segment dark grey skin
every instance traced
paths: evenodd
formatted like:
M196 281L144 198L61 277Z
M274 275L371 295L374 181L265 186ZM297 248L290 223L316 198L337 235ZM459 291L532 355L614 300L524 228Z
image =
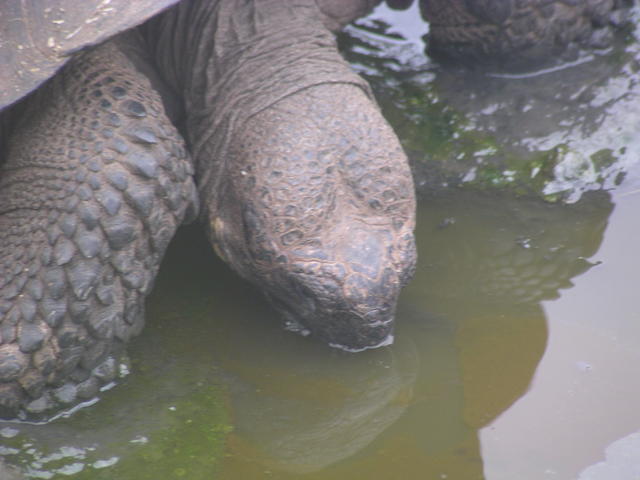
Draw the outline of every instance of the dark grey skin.
M75 55L63 69L22 103L4 113L5 133L0 182L0 418L46 418L58 410L94 397L102 386L113 381L124 344L143 328L144 304L169 241L180 224L199 216L216 251L242 276L260 287L293 326L334 345L357 351L391 342L397 296L415 267L414 227L415 217L414 189L407 161L395 135L379 113L366 83L339 57L331 30L369 9L368 2L256 1L227 0L219 2L184 2L141 28Z
M531 68L552 62L572 46L601 49L611 46L613 31L628 20L627 9L634 0L419 0L422 17L430 23L427 38L427 54L442 62L510 70ZM412 2L405 0L389 0L389 5L404 9Z
M335 50L333 37L322 24L331 26L342 3L324 4L324 14L300 1L297 11L275 0L267 7L271 13L259 27L263 33L240 15L248 15L231 2L223 3L216 17L230 20L236 25L249 25L245 30L235 29L233 35L219 33L229 25L216 25L220 36L234 39L220 55L205 47L180 67L182 71L197 72L189 79L169 78L175 90L206 91L196 66L209 62L209 71L229 71L229 56L235 56L241 45L251 45L252 62L233 67L233 74L218 75L211 83L224 82L214 96L205 92L204 97L185 95L189 142L195 157L207 232L218 253L244 277L258 284L290 323L298 324L326 342L359 350L388 340L399 287L409 281L415 260L412 231L414 210L413 185L405 158L395 136L376 109L367 85L347 67ZM160 63L167 62L163 50L192 35L191 44L199 45L198 33L191 28L192 19L204 15L181 4L177 12L149 25L152 32L172 32L172 36L160 36L155 59ZM212 136L211 128L238 132L220 142L201 143L197 139ZM274 82L271 77L281 61L287 63L286 75ZM203 104L210 105L213 124L201 121ZM211 159L222 158L224 176L211 167ZM274 27L280 18L287 18L287 27ZM261 44L250 40L257 35L266 35ZM254 72L264 72L262 80ZM162 71L173 71L166 64Z

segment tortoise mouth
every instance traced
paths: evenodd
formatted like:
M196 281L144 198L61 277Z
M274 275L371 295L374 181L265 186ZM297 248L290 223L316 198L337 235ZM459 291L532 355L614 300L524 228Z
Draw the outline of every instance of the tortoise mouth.
M303 302L290 297L284 297L265 294L274 308L279 312L283 319L287 330L317 339L334 348L350 352L357 352L391 345L394 340L394 308L387 304L379 308L371 309L364 313L358 312L356 308L328 308L322 305L320 301L309 297Z

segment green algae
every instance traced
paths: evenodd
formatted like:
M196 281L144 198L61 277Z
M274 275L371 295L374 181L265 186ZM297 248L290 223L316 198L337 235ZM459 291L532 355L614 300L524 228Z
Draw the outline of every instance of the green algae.
M191 394L188 398L172 407L168 416L170 420L168 425L161 430L152 434L145 443L136 447L134 453L126 456L108 468L100 468L109 462L95 462L75 477L79 480L124 479L146 480L212 478L218 470L224 453L224 439L233 429L228 424L227 412L220 403L220 392L215 388L202 386L201 391Z
M153 379L144 379L144 375L133 375L132 382L121 386L96 405L78 412L70 418L59 420L39 428L51 430L45 439L33 435L34 429L2 440L2 452L12 464L20 466L27 478L94 480L109 479L129 480L195 478L214 478L224 455L226 435L232 431L224 401L225 395L220 387L199 382L188 394L176 399L165 395L153 402ZM137 403L135 395L145 391L150 396L149 401L128 412L125 404ZM66 445L61 446L54 439L64 437ZM117 408L124 410L120 415L111 411ZM25 428L17 424L18 431ZM130 388L135 383L135 390Z
M610 176L615 176L614 182L617 186L624 177L620 164L620 157L610 148L602 148L589 155L583 154L566 142L558 143L549 148L517 149L499 136L475 127L470 115L456 109L441 99L437 92L439 86L434 83L419 85L408 83L399 91L378 92L380 85L375 88L385 116L400 135L401 141L411 160L419 192L439 190L451 187L461 187L469 190L484 191L503 191L519 196L535 196L550 202L565 201L571 198L577 188L588 190L603 188Z
M606 190L620 185L629 167L637 161L631 153L635 149L637 116L632 105L635 91L626 79L639 71L632 40L638 36L637 32L622 32L610 54L579 58L574 66L560 67L557 73L508 76L493 75L489 72L444 69L424 58L421 64L414 59L421 54L420 47L398 38L391 26L376 18L375 14L339 35L340 48L353 67L368 80L385 116L396 131L409 157L419 193L430 194L452 187L478 191L502 191L518 196L534 196L550 202L573 203L589 190Z
M209 250L206 244L199 249L175 241L157 280L157 288L148 305L146 326L141 336L133 341L128 349L131 361L116 387L101 394L98 402L69 416L41 425L0 422L0 453L8 463L19 466L26 478L89 480L159 480L216 478L225 454L226 438L232 430L227 391L222 383L211 346L211 337L217 334L210 322L203 321L212 309L207 292L215 266L209 262L194 274L193 264L201 259L185 262L185 251L196 257Z
M550 149L527 152L518 152L502 143L498 137L474 128L471 119L439 99L434 84L420 87L410 86L395 99L383 99L382 106L385 116L400 134L402 143L409 155L418 184L421 180L425 183L418 186L419 191L447 188L453 186L482 191L493 190L509 191L514 194L539 196L549 201L561 200L561 195L545 193L545 188L555 177L556 167L562 162L569 150L567 145L559 144Z

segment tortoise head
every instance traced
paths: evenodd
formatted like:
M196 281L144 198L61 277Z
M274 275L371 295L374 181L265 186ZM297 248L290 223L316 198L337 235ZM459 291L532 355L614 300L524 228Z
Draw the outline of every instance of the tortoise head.
M413 231L415 220L414 187L406 158L394 134L364 91L357 86L346 84L325 84L306 89L282 100L251 118L231 142L224 182L203 201L209 227L209 236L216 250L238 272L261 288L292 329L317 337L333 345L352 350L370 348L391 342L395 309L400 290L413 274L416 258Z

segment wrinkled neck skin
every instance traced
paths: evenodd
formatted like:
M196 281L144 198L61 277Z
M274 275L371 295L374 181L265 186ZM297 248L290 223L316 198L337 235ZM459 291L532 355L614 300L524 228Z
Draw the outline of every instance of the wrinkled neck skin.
M148 37L157 50L156 60L166 81L184 97L186 137L195 163L202 208L201 215L214 248L237 272L261 288L293 329L318 337L330 344L356 351L389 343L392 339L393 319L399 290L411 277L415 263L413 232L415 217L414 191L407 160L394 134L379 113L367 85L339 55L331 28L337 28L376 2L359 0L342 4L329 0L275 0L228 0L216 2L185 2L149 25Z
M214 197L207 192L217 189L220 176L215 174L224 168L224 153L228 148L229 134L253 115L268 108L280 100L308 87L326 83L353 83L370 95L368 84L353 73L337 52L335 40L328 27L339 29L378 2L370 0L344 1L350 8L343 8L334 0L319 0L320 6L313 0L262 0L256 1L226 0L221 1L184 1L153 24L149 45L155 45L156 61L167 82L183 98L186 115L186 132L197 169L199 181L204 196ZM211 161L220 164L211 169Z

